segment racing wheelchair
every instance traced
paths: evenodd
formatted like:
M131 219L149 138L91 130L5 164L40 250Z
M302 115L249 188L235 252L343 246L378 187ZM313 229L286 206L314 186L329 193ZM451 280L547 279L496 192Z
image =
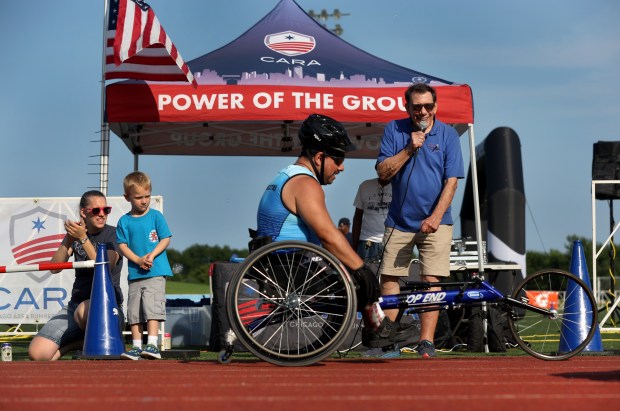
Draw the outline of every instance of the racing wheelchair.
M281 366L304 366L316 363L335 353L347 337L357 316L356 290L349 274L342 264L326 250L310 243L298 241L283 241L264 245L253 252L241 263L238 271L233 275L226 292L226 308L230 326L226 346L219 354L218 361L225 364L231 361L234 340L238 339L247 350L262 360ZM565 360L581 352L593 338L597 323L596 302L588 286L573 274L560 270L544 270L527 277L508 297L477 275L463 281L435 283L442 290L429 292L430 283L410 282L401 288L401 294L383 296L380 302L381 309L399 309L399 319L405 310L411 313L481 306L495 306L506 312L509 329L520 349L533 357L544 360Z

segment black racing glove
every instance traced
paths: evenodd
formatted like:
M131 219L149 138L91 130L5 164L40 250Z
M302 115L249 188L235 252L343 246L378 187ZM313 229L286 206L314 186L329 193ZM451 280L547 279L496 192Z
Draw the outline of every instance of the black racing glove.
M377 301L381 295L381 292L379 282L374 272L366 265L365 265L360 268L352 272L353 277L356 284L357 292L358 309L359 311L363 310L366 305Z

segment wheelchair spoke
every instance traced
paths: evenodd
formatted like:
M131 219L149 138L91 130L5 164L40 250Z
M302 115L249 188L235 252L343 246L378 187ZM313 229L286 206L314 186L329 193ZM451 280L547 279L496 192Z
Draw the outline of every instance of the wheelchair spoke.
M514 292L512 298L525 303L523 308L512 307L513 312L509 318L509 326L517 344L527 353L537 358L547 360L561 360L569 358L581 352L591 340L596 328L596 303L588 286L581 280L572 274L561 270L545 270L527 277L521 285Z
M340 345L352 327L356 313L356 300L353 286L338 260L321 248L309 243L286 241L269 244L253 252L244 262L229 284L227 295L227 305L230 324L241 343L260 358L278 365L306 365L319 361L334 352Z

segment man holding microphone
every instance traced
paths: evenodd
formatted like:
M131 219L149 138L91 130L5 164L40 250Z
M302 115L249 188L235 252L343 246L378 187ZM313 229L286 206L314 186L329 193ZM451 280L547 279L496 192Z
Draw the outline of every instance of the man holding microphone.
M427 84L419 83L410 86L405 93L406 106L409 117L392 121L385 127L376 167L379 178L391 181L393 197L385 224L384 253L380 268L382 295L400 293L399 277L408 277L414 247L418 248L421 266L420 276L422 281L435 282L450 275L450 253L452 238L452 228L451 203L457 188L457 180L465 176L458 132L454 128L436 119L435 115L438 108L436 90ZM420 314L421 336L417 351L422 357L435 357L435 349L433 341L439 312L432 311ZM386 310L385 314L392 320L396 318L397 310ZM434 287L430 290L439 290Z

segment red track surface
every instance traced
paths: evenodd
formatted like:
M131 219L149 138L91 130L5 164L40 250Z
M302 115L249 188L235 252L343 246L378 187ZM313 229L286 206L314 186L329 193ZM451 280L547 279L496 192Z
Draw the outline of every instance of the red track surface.
M561 362L547 362L527 357L482 357L393 360L329 360L310 367L277 367L264 362L233 361L229 366L207 361L61 361L53 363L16 362L0 364L0 410L109 410L116 411L125 409L154 411L209 410L293 410L297 411L358 410L531 410L584 411L620 409L620 356L584 356Z

